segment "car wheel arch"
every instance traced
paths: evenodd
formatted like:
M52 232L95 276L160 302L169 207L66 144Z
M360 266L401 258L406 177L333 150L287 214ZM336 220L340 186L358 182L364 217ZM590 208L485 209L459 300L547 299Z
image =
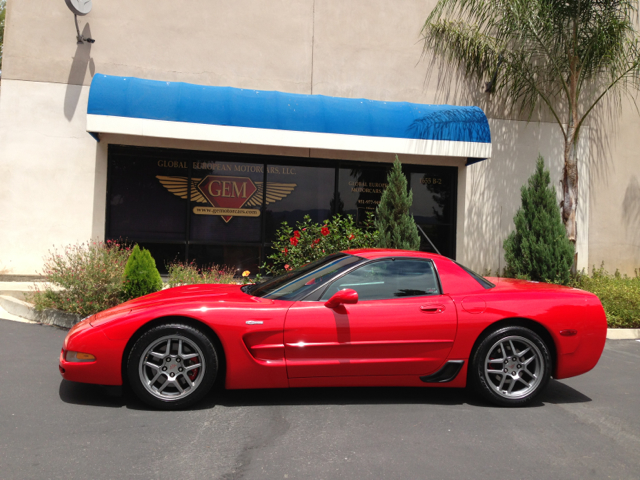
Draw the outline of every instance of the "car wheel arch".
M150 330L161 325L175 323L181 323L200 330L209 338L220 353L219 359L218 376L213 388L224 386L226 377L226 353L218 335L209 325L201 321L191 317L181 316L167 316L163 317L159 317L143 324L130 338L127 343L124 350L121 361L121 371L123 386L128 385L127 368L127 362L131 351L137 340Z
M481 343L483 339L495 331L508 326L518 326L528 328L540 336L544 341L550 353L552 364L551 372L554 377L557 366L557 349L552 336L545 326L531 319L522 317L512 317L503 319L495 322L486 327L478 336L475 341L469 356L469 359L473 358L477 349Z

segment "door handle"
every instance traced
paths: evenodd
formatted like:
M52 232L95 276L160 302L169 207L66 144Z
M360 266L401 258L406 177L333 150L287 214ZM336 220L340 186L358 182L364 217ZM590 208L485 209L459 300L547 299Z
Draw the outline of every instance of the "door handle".
M435 314L442 313L445 309L444 305L422 305L420 308L421 311L428 314Z

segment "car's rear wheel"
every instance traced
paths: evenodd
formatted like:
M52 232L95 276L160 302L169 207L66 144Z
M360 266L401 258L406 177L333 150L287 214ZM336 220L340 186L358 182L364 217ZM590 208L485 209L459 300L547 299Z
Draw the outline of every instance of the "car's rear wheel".
M154 408L165 409L176 409L188 407L199 401L209 392L215 381L218 370L218 357L215 346L203 332L191 326L178 323L155 326L139 338L133 347L128 358L127 371L129 381L132 391L143 401Z
M549 350L541 337L533 331L527 328L518 326L511 326L502 328L491 333L481 341L472 358L469 380L471 386L485 399L497 405L514 407L527 405L545 388L549 380L551 372L551 359Z

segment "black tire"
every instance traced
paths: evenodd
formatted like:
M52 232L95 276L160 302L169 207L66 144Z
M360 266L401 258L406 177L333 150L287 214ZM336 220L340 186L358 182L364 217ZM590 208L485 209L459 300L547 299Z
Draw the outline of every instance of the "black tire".
M179 323L158 325L142 335L133 346L127 362L127 373L130 386L135 395L148 405L157 409L170 410L186 408L198 402L211 390L218 373L218 355L212 341L200 330L191 326Z
M518 326L509 326L493 331L481 340L471 359L469 374L469 385L483 398L496 405L508 407L518 407L527 405L547 386L550 376L552 363L548 347L539 335L527 328Z

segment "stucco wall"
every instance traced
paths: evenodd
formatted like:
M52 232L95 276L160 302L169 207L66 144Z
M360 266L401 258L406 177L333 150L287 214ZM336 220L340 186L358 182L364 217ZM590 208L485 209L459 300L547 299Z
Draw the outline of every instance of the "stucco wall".
M89 87L48 83L26 82L3 79L0 101L0 177L3 183L0 193L0 264L11 273L32 273L42 267L42 257L52 245L62 245L103 235L104 222L99 223L100 213L104 211L106 192L94 185L102 185L106 174L104 156L100 154L98 144L85 132L86 105ZM74 109L69 120L66 114L72 111L66 107L69 96L77 97L84 108Z
M634 275L636 269L640 269L640 116L629 98L624 98L622 109L606 109L604 116L606 120L597 135L592 135L591 180L589 247L589 269L593 266L599 267L603 261L606 269L612 273L617 269L623 274Z
M514 227L513 218L521 204L520 190L534 171L538 155L542 155L551 177L551 186L555 187L559 203L561 199L561 183L563 163L562 136L558 125L549 123L532 123L504 120L490 120L493 145L493 159L468 166L467 171L464 222L464 244L459 260L480 273L503 271L505 265L502 244ZM578 235L576 247L579 269L587 268L589 256L589 170L585 164L589 156L588 127L584 131L584 139L579 146L580 167L581 172L579 190L578 215Z

